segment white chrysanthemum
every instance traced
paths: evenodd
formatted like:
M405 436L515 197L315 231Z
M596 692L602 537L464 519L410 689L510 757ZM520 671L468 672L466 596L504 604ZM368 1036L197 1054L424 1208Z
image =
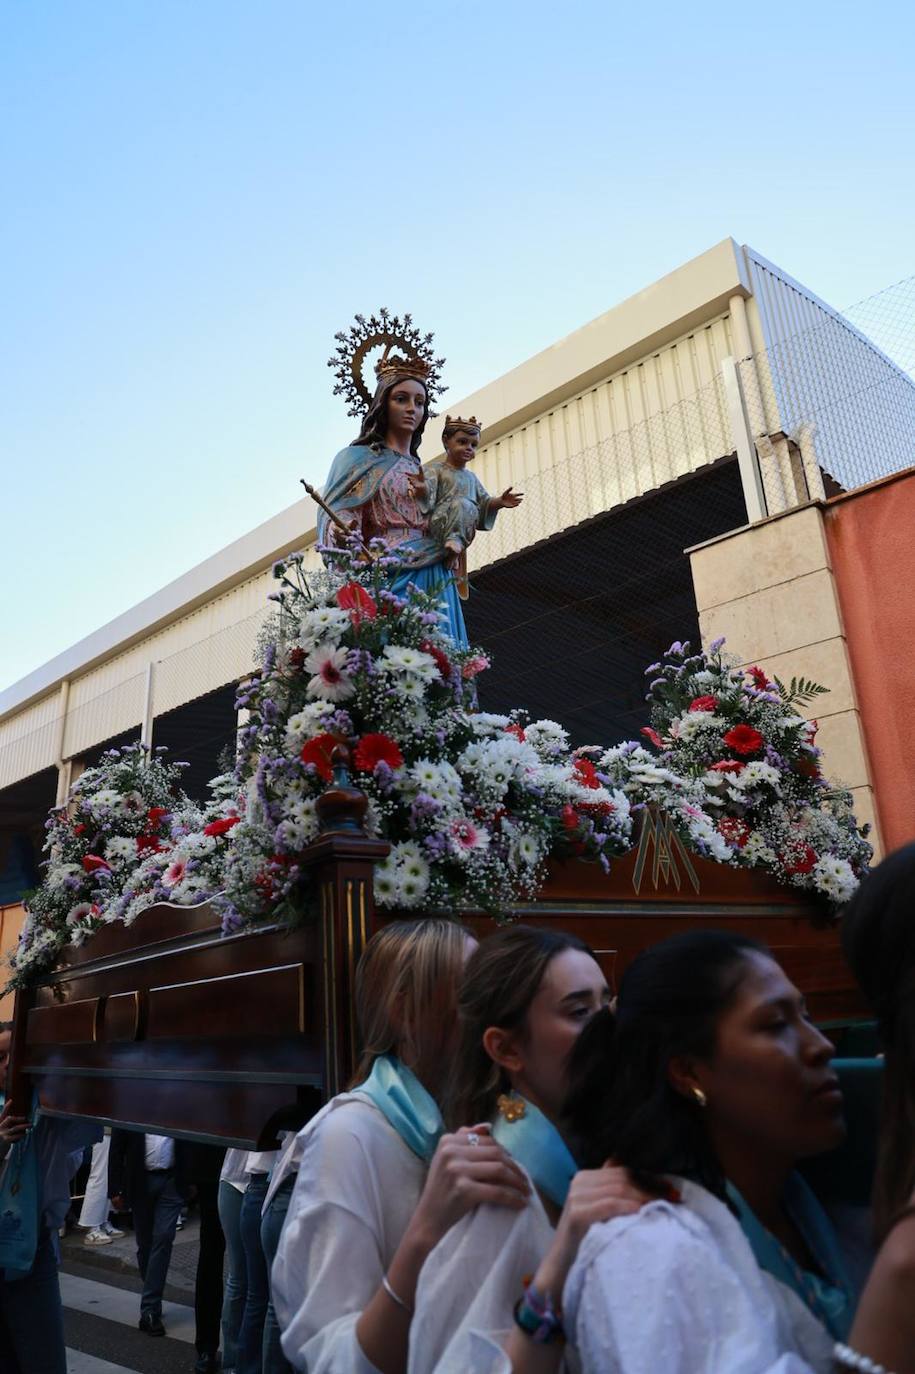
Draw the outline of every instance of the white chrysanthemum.
M179 849L182 856L196 858L203 857L212 853L217 849L218 842L216 837L198 832L195 832L184 837L174 851L177 855Z
M537 753L546 757L555 757L567 750L569 745L569 736L563 727L556 722L548 719L536 721L525 727L525 740Z
M816 887L835 900L841 902L847 901L858 887L858 881L849 863L843 859L828 855L820 858L815 865L812 874Z
M771 866L777 864L777 856L775 851L767 844L763 835L758 831L754 831L750 836L741 852L744 862L752 864L767 865Z
M724 724L723 719L712 712L698 711L687 712L672 722L670 728L670 735L683 743L689 743L700 730L708 728L720 728Z
M137 857L137 848L135 839L123 836L113 836L107 840L104 850L105 856L109 862L118 864L131 861Z
M300 621L298 641L300 646L308 652L326 640L338 641L350 624L350 616L347 612L336 606L323 606L306 611Z
M495 734L501 734L511 722L509 716L492 713L480 712L470 715L470 724L475 734L479 737L486 737Z
M65 863L50 869L45 880L49 888L55 890L63 886L67 878L80 876L83 871L80 866L72 863Z
M439 678L440 674L434 658L422 650L402 645L385 645L381 658L375 663L379 672L409 674L425 682L430 682Z
M710 670L704 669L698 671L691 675L691 684L696 688L705 688L717 682L717 675ZM697 695L701 693L697 692Z
M373 890L375 902L381 906L396 906L399 894L399 886L395 868L388 859L385 863L376 866L373 881Z
M298 753L305 742L315 734L322 731L324 721L333 713L334 707L328 700L318 700L308 704L300 711L289 717L285 727L286 744L290 753Z
M108 810L120 812L121 808L121 795L116 789L108 787L100 789L92 795L86 798L86 804L93 814L98 814Z
M404 699L412 703L421 702L424 698L428 680L419 675L412 673L405 673L396 678L396 688L399 695Z
M762 761L751 761L738 775L730 775L729 779L732 786L740 792L761 784L765 784L778 789L780 782L780 775L778 770L771 765Z

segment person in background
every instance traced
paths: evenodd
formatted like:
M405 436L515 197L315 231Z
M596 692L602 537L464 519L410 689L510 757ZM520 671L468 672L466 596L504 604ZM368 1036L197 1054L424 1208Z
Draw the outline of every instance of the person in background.
M898 1374L915 1374L915 843L888 856L865 879L843 916L841 930L843 949L856 978L877 1017L884 1062L883 1108L873 1201L875 1230L880 1249L864 1290L848 1342L836 1352L839 1368L860 1371L882 1369Z
M139 1329L149 1336L165 1336L165 1328L162 1319L162 1301L179 1214L192 1186L190 1178L190 1145L170 1137L115 1128L111 1134L109 1188L112 1199L126 1198L133 1213L139 1271L143 1282Z
M223 1300L223 1269L226 1244L218 1213L218 1193L220 1173L226 1151L220 1147L202 1144L192 1144L189 1149L188 1176L195 1190L200 1221L198 1258L195 1281L195 1341L196 1353L195 1374L214 1374L219 1368L220 1323Z
M107 1132L93 1147L90 1170L78 1223L79 1227L87 1232L83 1244L88 1247L97 1247L110 1244L113 1240L124 1236L124 1232L111 1224L109 1217L111 1206L108 1189L110 1136Z
M433 1247L460 1217L484 1200L523 1208L530 1188L522 1172L490 1137L487 1125L475 1125L446 1136L439 1106L432 1094L453 1051L457 992L464 962L477 943L460 924L440 917L389 923L369 940L356 972L356 1007L364 1049L353 1090L336 1096L302 1129L298 1175L272 1272L273 1297L287 1360L310 1374L400 1374L405 1369L414 1296L420 1268Z
M33 1129L28 1118L13 1114L13 1101L7 1101L0 1116L0 1158L32 1129L38 1158L40 1189L40 1212L38 1241L32 1268L26 1273L8 1274L0 1269L0 1369L3 1374L66 1374L66 1353L58 1269L60 1256L58 1233L70 1206L70 1181L80 1165L84 1150L101 1138L102 1128L91 1123L39 1116Z
M220 1176L218 1191L218 1213L226 1244L228 1271L225 1277L221 1319L223 1344L223 1374L236 1374L238 1338L245 1307L247 1287L246 1259L241 1237L240 1223L242 1203L248 1180L246 1168L249 1151L232 1148L227 1150Z
M0 1110L6 1102L6 1081L10 1058L12 1030L12 1021L0 1021Z

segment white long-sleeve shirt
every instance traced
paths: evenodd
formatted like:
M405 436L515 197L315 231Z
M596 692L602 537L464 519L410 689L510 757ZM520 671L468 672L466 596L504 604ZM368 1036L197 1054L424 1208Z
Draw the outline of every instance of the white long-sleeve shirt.
M415 1298L415 1314L411 1323L408 1374L464 1374L473 1369L473 1330L497 1331L511 1326L514 1306L521 1294L524 1277L531 1276L550 1247L555 1234L535 1188L527 1204L521 1211L489 1204L479 1206L454 1225L431 1252L422 1269Z
M360 1095L340 1094L300 1131L301 1155L297 1179L271 1275L274 1308L281 1328L283 1352L296 1369L312 1374L378 1374L360 1348L355 1330L360 1315L376 1292L405 1233L424 1186L427 1168L371 1102Z
M594 1225L584 1239L565 1286L563 1298L564 1322L569 1343L583 1374L767 1374L831 1374L833 1339L793 1291L759 1268L737 1220L723 1203L696 1184L678 1180L683 1202L652 1201L637 1214ZM500 1345L508 1332L480 1332L471 1339L473 1374L510 1374L510 1365Z

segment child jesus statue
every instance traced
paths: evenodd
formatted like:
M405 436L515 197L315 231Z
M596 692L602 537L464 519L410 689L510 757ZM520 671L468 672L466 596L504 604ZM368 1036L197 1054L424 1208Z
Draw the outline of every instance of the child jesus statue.
M498 510L515 508L522 502L523 494L509 487L498 497L491 497L476 476L466 468L474 457L481 438L481 426L474 416L467 420L447 416L442 436L445 449L445 458L434 461L425 467L421 478L413 480L413 493L429 513L429 535L445 548L447 564L455 573L461 599L467 599L469 593L466 566L466 548L473 540L478 529L492 530Z

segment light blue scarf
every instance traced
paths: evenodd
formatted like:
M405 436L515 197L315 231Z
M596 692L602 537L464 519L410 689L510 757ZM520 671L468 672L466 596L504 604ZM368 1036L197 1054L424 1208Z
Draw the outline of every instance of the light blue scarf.
M520 1096L512 1096L511 1103L523 1107L523 1113L511 1120L500 1110L496 1118L492 1132L493 1137L527 1172L540 1192L560 1208L564 1205L571 1181L578 1169L575 1161L557 1129L536 1106Z
M369 1077L353 1091L369 1099L382 1113L413 1153L426 1162L430 1161L445 1127L438 1105L414 1074L395 1055L387 1054L376 1059Z
M762 1225L734 1186L727 1183L728 1196L738 1211L739 1221L759 1267L793 1290L836 1340L845 1341L850 1331L855 1307L854 1290L846 1272L832 1225L809 1186L798 1173L790 1175L785 1195L786 1210L803 1237L825 1278L802 1268L779 1241Z

